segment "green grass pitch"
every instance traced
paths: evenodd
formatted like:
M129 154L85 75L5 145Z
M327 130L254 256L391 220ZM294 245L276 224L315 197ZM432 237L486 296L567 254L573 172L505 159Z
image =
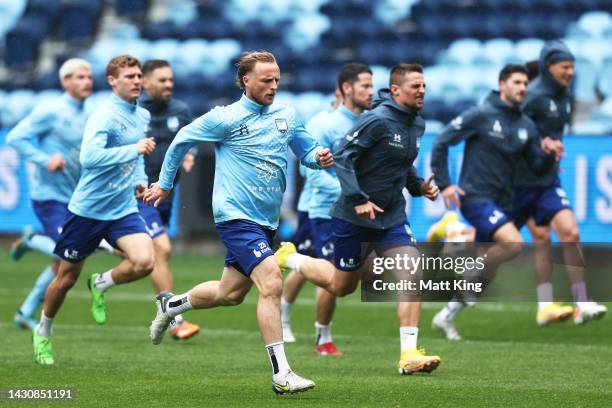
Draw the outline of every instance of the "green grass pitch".
M148 279L111 289L108 293L109 321L106 326L96 326L89 313L89 297L83 276L69 295L55 323L54 334L55 367L40 367L34 363L30 333L14 328L12 316L46 262L43 256L29 253L19 262L12 262L4 252L0 257L0 389L19 388L70 388L77 394L74 402L5 403L10 406L171 407L329 407L554 406L612 406L612 326L610 317L578 328L570 322L540 329L535 324L535 305L526 303L482 304L467 310L458 319L459 331L468 340L452 344L430 328L431 317L442 305L424 304L419 344L442 358L442 365L431 375L399 376L395 365L399 356L399 335L393 304L360 304L358 294L339 300L334 322L334 338L346 355L339 357L320 357L313 354L314 287L306 286L293 310L293 327L299 342L285 346L289 361L294 371L318 383L315 389L304 394L277 396L271 392L270 376L271 372L255 319L256 289L241 306L189 312L186 317L202 326L202 333L186 342L173 341L168 335L160 346L152 346L148 337L148 326L155 313L152 288ZM175 256L172 261L176 291L181 292L202 281L220 277L222 257ZM88 260L84 273L105 271L117 261L108 255L98 254Z

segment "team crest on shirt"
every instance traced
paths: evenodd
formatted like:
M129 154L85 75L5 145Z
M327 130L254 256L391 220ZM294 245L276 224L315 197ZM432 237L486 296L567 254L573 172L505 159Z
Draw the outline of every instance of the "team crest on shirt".
M557 112L557 106L553 100L550 100L550 103L549 108L550 112Z
M179 121L178 117L174 116L170 116L172 117L167 118L167 126L170 131L177 131L179 127Z
M518 138L522 141L520 142L524 142L526 141L528 137L528 133L526 129L525 128L521 128L519 129L518 130Z
M287 121L283 118L279 118L281 119L275 119L275 123L278 131L282 134L285 134L288 130L288 125Z

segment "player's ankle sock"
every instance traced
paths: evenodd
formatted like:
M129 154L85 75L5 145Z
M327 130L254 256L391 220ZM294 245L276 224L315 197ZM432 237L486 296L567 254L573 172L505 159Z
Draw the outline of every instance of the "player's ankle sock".
M177 325L183 322L184 320L183 316L181 315L183 314L179 314L175 316L174 315L174 320Z
M115 285L115 283L113 279L112 278L112 270L110 270L98 275L95 280L94 285L96 289L102 292L106 291L106 290Z
M272 367L273 373L273 379L278 375L284 375L290 368L285 355L284 348L284 344L282 341L275 343L269 344L265 346Z
M317 346L322 344L334 342L331 333L331 322L327 325L323 325L315 321L316 335L316 344Z
M287 302L282 296L281 298L281 320L284 325L286 324L290 324L292 303Z
M98 248L102 249L112 254L114 254L115 248L112 246L110 244L107 240L103 239L102 239L98 246Z
M539 283L536 288L538 301L538 308L541 309L548 306L548 305L552 304L553 300L553 286L551 282Z
M571 287L575 303L578 304L584 302L588 302L587 291L585 282L581 282L573 283Z
M33 316L40 305L43 302L47 288L55 276L50 265L39 275L34 287L19 309L23 316Z
M411 349L415 349L417 345L418 335L418 327L410 326L400 327L400 339L401 351L402 353L406 351Z
M54 254L54 250L56 245L55 241L46 235L34 234L31 235L26 244L30 249L39 251L53 258L57 258Z
M466 303L456 300L450 300L445 307L446 319L451 320L455 318L458 313L466 307Z
M187 311L194 309L189 300L189 292L186 293L172 296L167 303L167 312L170 316L174 317Z
M300 268L302 261L307 257L303 255L298 253L296 253L288 256L286 262L287 267L298 272L300 271Z
M52 328L53 318L49 318L45 316L44 312L42 312L40 321L36 329L38 334L39 335L45 337L51 337L52 333Z

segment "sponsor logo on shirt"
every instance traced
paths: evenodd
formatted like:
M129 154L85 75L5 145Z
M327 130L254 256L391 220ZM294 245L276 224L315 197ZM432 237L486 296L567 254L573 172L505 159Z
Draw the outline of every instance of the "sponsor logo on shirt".
M404 147L402 143L402 136L399 134L394 134L393 137L393 139L389 141L389 145L400 148L402 148Z
M518 137L521 141L522 142L526 142L526 141L528 138L528 132L527 130L523 128L519 128L517 133Z
M499 120L497 119L496 119L492 127L492 131L489 131L489 135L495 137L499 138L503 138L503 129Z
M356 131L352 134L354 135L346 135L345 138L348 142L351 142L356 139L358 135L358 131Z
M287 121L283 118L279 118L281 119L275 119L275 123L278 131L282 134L286 133L288 130L288 125Z
M172 116L166 119L168 120L166 121L168 129L173 132L177 131L179 127L179 121L178 117L174 116Z
M258 170L258 174L257 179L264 180L268 183L274 178L278 178L278 170L272 166L269 162L267 162L260 160L256 167Z

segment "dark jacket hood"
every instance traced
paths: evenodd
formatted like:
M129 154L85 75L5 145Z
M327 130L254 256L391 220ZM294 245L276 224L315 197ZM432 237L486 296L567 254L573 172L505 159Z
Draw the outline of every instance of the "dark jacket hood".
M555 63L562 61L573 61L575 60L574 56L567 46L560 40L553 40L545 43L541 51L540 56L539 70L540 74L540 84L554 95L560 95L567 92L567 88L562 86L553 78L548 69L548 64Z
M512 106L508 104L501 100L500 93L499 91L493 91L486 97L486 102L490 104L494 107L499 110L508 113L521 115L521 111L519 106Z
M372 105L372 109L382 105L386 106L390 108L397 113L411 117L417 116L419 112L417 109L405 108L398 104L392 97L390 89L384 88L378 91L377 97L373 100Z

